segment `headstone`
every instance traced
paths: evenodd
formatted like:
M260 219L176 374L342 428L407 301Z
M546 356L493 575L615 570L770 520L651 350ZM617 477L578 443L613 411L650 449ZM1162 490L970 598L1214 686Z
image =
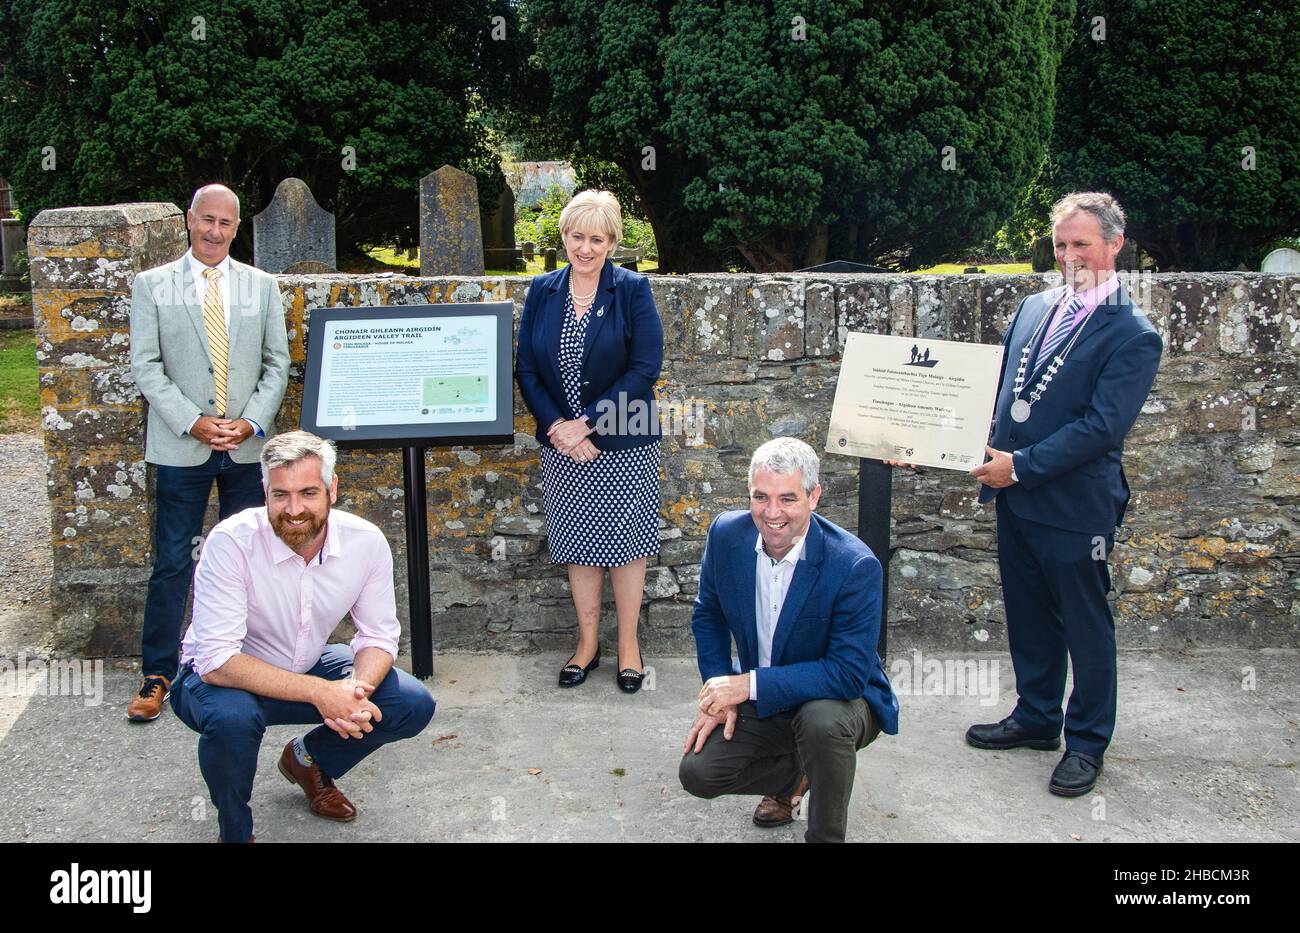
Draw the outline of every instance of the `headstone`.
M264 210L253 217L254 237L254 265L270 273L280 273L296 262L307 261L324 262L334 269L337 265L334 215L319 207L306 183L300 179L289 177L280 182L271 201Z
M485 250L502 250L515 248L514 226L515 222L515 201L514 194L501 176L502 188L495 211L481 216L483 243Z
M514 235L515 213L515 199L512 191L501 174L500 179L502 188L495 211L481 214L484 248L484 263L487 268L511 271L523 271L524 263L520 250L516 247Z
M420 275L425 276L482 276L485 270L476 181L475 177L449 165L445 165L420 180Z
M1261 264L1261 272L1279 274L1300 274L1300 251L1289 248L1280 248L1272 251L1265 257Z
M6 286L15 287L21 278L17 268L17 258L25 246L23 221L9 217L0 219L0 272Z
M555 248L547 248L544 252L544 271L554 271L557 267L557 252Z
M1055 267L1054 247L1051 236L1043 236L1034 241L1032 249L1031 262L1033 272L1038 273L1051 272Z
M531 261L533 260L536 248L536 244L532 241L525 241L522 245L523 256L526 261Z
M1138 248L1136 241L1131 238L1126 238L1116 258L1115 268L1119 271L1140 271L1139 265Z
M0 178L0 219L11 218L14 206L12 194L12 190L8 182L4 178Z

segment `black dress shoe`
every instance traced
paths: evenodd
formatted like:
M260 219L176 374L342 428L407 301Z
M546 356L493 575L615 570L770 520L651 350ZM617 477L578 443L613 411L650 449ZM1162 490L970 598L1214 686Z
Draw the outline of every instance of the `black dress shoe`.
M1049 785L1050 792L1058 796L1077 797L1091 792L1102 769L1101 759L1080 752L1067 750L1065 754L1052 773Z
M572 687L582 684L585 680L589 672L597 668L600 662L600 651L599 646L597 651L590 663L585 668L575 663L570 663L563 667L559 675L558 683L559 687Z
M997 723L971 725L966 734L966 741L974 747L984 749L1007 749L1023 747L1041 750L1057 750L1060 746L1060 737L1046 737L1036 736L1026 730L1010 716Z
M641 688L644 677L644 671L632 668L628 668L617 672L616 681L619 687L623 692L631 694L638 692ZM643 660L639 653L638 658L641 663L639 666L643 667Z

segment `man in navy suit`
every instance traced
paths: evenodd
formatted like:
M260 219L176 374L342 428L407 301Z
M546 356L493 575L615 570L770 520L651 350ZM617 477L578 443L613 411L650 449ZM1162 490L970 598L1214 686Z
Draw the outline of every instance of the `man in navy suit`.
M1117 683L1114 620L1106 597L1111 583L1106 562L1130 496L1121 461L1123 444L1151 389L1163 350L1161 338L1115 277L1115 258L1123 245L1124 215L1116 199L1105 193L1074 193L1057 202L1052 212L1055 253L1067 285L1025 298L1009 328L987 462L971 472L982 483L980 501L996 500L999 563L1018 698L1015 709L1001 723L973 725L965 735L970 745L985 749L1032 748L1056 751L1063 727L1067 747L1048 784L1052 794L1074 797L1092 791L1115 725ZM1061 708L1067 669L1072 660L1074 685L1064 717Z
M789 824L798 797L809 790L807 841L844 842L857 753L882 731L897 733L898 706L876 650L881 618L882 570L871 550L854 536L814 513L821 493L818 456L808 444L793 438L777 438L757 448L749 468L750 510L726 512L715 519L709 530L692 622L703 685L696 716L686 741L678 775L684 788L696 797L711 798L725 794L766 794L753 817L757 826Z

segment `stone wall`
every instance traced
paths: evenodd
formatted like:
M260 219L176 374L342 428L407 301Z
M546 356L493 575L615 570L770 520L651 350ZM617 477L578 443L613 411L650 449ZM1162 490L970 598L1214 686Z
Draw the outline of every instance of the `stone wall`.
M1121 645L1295 646L1300 640L1300 553L1294 538L1300 494L1300 412L1296 396L1300 319L1300 278L1229 273L1149 275L1131 284L1167 343L1155 388L1131 436L1125 462L1134 497L1112 563ZM667 338L660 398L690 416L664 444L660 556L648 572L642 641L648 654L691 650L689 619L705 532L715 513L745 505L747 456L763 439L790 433L823 447L842 343L850 330L996 342L1021 298L1060 280L1054 276L918 276L694 275L651 278ZM183 221L169 204L47 211L31 227L32 269L50 482L57 647L66 652L134 653L151 556L152 472L142 462L143 405L129 378L127 335L130 280L135 273L184 252ZM516 395L515 445L430 451L427 462L435 646L514 649L571 647L574 623L565 577L546 557L538 461L531 420ZM1004 644L992 509L976 505L974 484L962 474L931 470L895 476L890 651L922 646L986 648ZM315 307L511 300L519 311L530 280L323 275L280 277L294 364L280 426L298 423L305 328ZM393 545L399 577L399 614L406 616L400 453L346 452L340 459L340 505L381 525ZM856 460L826 454L821 512L844 526L856 522Z

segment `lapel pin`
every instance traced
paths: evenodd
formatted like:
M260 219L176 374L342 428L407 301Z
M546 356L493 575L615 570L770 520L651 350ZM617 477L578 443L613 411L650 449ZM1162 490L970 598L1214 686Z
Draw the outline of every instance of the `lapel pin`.
M605 311L604 306L597 309L596 316L598 317L602 317Z

